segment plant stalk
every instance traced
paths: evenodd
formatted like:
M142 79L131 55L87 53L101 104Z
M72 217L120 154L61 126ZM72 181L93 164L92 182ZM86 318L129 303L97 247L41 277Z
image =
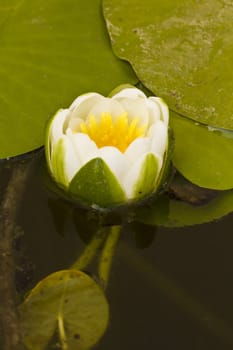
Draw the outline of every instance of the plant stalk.
M119 239L121 230L121 226L112 226L110 231L106 239L105 244L102 250L99 263L98 269L99 277L102 284L103 282L103 287L105 290L108 284L110 272L112 264L112 262L115 250L117 244Z
M70 268L71 269L83 270L84 269L89 265L94 258L99 248L102 244L106 237L108 230L105 228L100 228L94 235L90 242L85 248L82 254L81 255L74 263Z

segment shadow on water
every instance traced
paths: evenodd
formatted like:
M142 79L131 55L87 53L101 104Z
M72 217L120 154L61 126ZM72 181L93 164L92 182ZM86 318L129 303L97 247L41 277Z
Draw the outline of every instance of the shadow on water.
M107 331L95 349L136 349L170 349L227 350L233 348L233 311L232 302L233 282L232 275L233 257L232 253L233 239L232 231L233 215L228 216L213 223L181 228L156 228L142 224L138 227L126 225L121 236L114 259L107 292L110 309L110 321ZM47 189L43 182L41 157L34 166L33 172L27 182L17 223L16 254L17 258L16 281L18 290L22 295L35 284L50 273L69 267L82 252L96 228L96 219L90 216L88 222L81 211L75 215L70 206L63 201L59 201L56 196ZM1 164L1 178L0 193L2 197L8 182L10 171L8 166ZM85 270L96 279L95 261Z

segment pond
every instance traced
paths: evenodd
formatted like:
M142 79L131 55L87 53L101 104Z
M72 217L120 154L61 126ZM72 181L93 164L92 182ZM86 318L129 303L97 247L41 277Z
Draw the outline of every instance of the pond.
M162 0L94 0L90 2L79 0L50 0L42 1L2 0L0 6L0 209L0 350L61 350L168 349L227 350L233 348L232 266L233 182L233 76L232 72L233 46L233 2L228 0Z
M136 227L129 223L125 227L116 248L106 293L110 311L110 318L106 332L95 349L136 349L149 348L168 349L172 347L182 349L231 349L233 345L232 274L232 247L233 243L232 230L233 215L231 214L212 223L175 228L157 227L141 224ZM44 175L44 158L40 151L39 158L34 165L32 173L27 182L20 206L20 213L17 223L17 241L18 271L16 275L16 285L22 296L39 281L51 273L70 267L84 249L93 229L84 218L83 210L76 210L74 215L70 210L70 205L60 199L47 187ZM15 168L17 163L4 162L1 166L2 184L7 182L12 164ZM98 281L95 261L84 271ZM47 350L56 348L52 342Z

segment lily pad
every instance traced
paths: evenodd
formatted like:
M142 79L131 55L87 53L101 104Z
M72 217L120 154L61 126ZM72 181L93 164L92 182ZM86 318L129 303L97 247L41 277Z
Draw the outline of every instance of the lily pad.
M155 225L169 227L179 227L207 223L220 218L232 212L233 210L233 190L228 191L222 191L213 199L208 203L204 205L199 206L195 206L178 200L170 199L165 195L158 199L155 204L150 207L146 207L138 209L136 213L137 221L142 222L149 225ZM163 207L165 202L167 202L166 212L165 209L162 216L161 211L160 200L163 204Z
M156 95L163 97L171 109L185 116L206 124L227 129L233 129L233 101L232 97L233 85L233 72L232 68L233 54L233 28L232 24L233 12L233 2L228 0L205 0L201 1L187 0L147 0L143 1L139 0L104 0L103 5L105 19L115 53L121 58L129 61L142 83Z
M233 188L233 132L220 129L216 129L204 126L172 113L171 116L171 124L175 137L175 147L173 157L173 162L175 166L184 177L198 186L220 190L224 190Z
M80 271L72 270L63 270L50 275L39 283L30 293L20 308L20 313L22 325L23 337L25 345L29 350L44 350L56 331L59 335L62 349L77 350L75 349L87 350L99 340L105 331L108 323L109 311L106 299L100 287L87 275Z
M127 82L134 84L137 80L130 66L117 58L112 52L101 11L101 0L92 0L91 5L87 2L79 0L49 0L42 2L38 0L31 1L11 0L2 0L0 6L0 128L1 132L0 143L0 158L14 156L34 149L42 145L44 140L44 129L47 119L55 113L59 108L66 107L80 94L91 91L96 91L107 95L115 86Z

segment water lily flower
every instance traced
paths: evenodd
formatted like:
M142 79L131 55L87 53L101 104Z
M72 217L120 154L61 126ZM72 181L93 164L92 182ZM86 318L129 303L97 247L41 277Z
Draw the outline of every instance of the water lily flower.
M80 96L74 101L68 109L60 109L51 120L47 127L46 144L46 156L49 169L52 176L57 183L61 187L71 196L91 205L96 205L102 207L114 206L142 198L151 193L156 191L160 181L168 147L168 130L169 114L168 107L162 99L154 96L148 97L140 90L134 87L126 86L119 89L109 97L105 97L98 93L87 93Z

